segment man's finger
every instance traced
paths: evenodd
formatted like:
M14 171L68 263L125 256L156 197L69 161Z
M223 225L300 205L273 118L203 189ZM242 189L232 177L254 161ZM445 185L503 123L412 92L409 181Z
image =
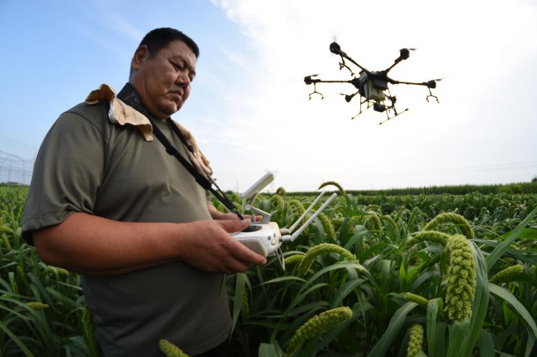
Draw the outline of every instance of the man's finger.
M239 260L245 263L250 264L262 265L266 264L266 258L263 256L253 251L239 242L237 248L233 250L233 256Z
M229 233L238 232L243 230L248 227L251 222L251 220L247 219L245 219L241 221L239 220L224 220L218 221L219 225L227 232Z

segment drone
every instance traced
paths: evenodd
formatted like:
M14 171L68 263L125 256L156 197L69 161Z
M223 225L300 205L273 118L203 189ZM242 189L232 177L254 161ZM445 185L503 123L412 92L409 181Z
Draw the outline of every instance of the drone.
M395 67L400 62L409 58L412 48L401 48L399 57L395 59L394 63L383 71L371 71L362 66L344 52L337 42L332 42L329 48L332 53L340 56L341 60L339 64L340 70L346 69L350 72L352 79L348 80L324 80L316 77L319 75L310 75L305 77L304 82L308 85L313 85L313 91L309 95L310 100L314 94L320 95L322 100L324 98L323 94L317 91L317 84L322 83L350 83L358 90L352 94L343 94L346 102L350 102L357 94L360 98L359 112L351 119L354 119L366 110L372 107L374 111L386 113L387 119L378 124L382 124L407 111L408 109L398 112L395 106L396 102L396 97L390 94L389 84L402 84L424 86L428 88L430 94L425 97L428 103L432 97L439 103L438 97L434 95L431 90L435 88L437 83L441 79L430 80L426 82L411 82L394 80L388 76L389 71ZM347 60L358 67L360 71L357 77L345 60Z

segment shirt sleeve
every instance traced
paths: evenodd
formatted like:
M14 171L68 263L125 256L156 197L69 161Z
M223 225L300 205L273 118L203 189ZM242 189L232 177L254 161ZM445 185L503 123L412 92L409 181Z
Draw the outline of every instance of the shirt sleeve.
M73 112L66 112L60 116L46 136L40 148L35 164L31 184L26 202L22 223L22 236L28 243L33 244L32 231L61 223L71 214L77 212L92 214L98 189L102 181L104 168L104 152L105 148L102 131L91 120Z

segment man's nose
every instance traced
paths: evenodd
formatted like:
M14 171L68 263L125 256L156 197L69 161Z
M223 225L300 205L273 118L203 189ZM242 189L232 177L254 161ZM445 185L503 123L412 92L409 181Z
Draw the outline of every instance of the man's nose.
M189 76L187 72L185 71L180 71L177 76L176 80L176 84L186 87L190 85L191 81Z

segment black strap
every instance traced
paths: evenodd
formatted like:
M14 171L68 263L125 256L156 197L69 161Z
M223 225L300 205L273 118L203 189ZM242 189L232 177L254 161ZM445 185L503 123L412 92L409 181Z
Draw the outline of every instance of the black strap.
M155 135L160 142L165 146L167 153L175 157L187 170L195 179L198 184L203 188L210 191L226 208L237 215L240 219L244 219L231 200L229 200L216 184L209 176L205 177L186 159L178 151L169 141L156 125L148 112L142 104L140 96L134 87L128 82L118 94L117 97L147 117L151 124ZM169 117L167 122L188 150L194 153L192 146L188 143L178 128ZM217 189L212 188L213 184Z
M176 134L180 139L185 147L193 154L194 154L194 150L193 148L187 141L183 134L179 129L177 125L175 125L175 124L171 118L169 118L168 117L167 122L172 131L176 133Z
M211 189L211 184L209 180L205 177L201 175L191 163L181 155L177 149L172 145L162 132L155 124L151 119L149 119L153 127L153 133L157 138L165 147L168 154L174 156L178 160L204 189L209 190Z
M186 159L178 151L169 141L159 128L155 124L148 116L153 128L153 132L157 138L164 146L168 154L174 156L195 179L198 184L203 188L210 191L214 196L232 212L238 215L240 219L245 219L240 213L235 205L219 190L216 190L211 186L215 183L209 178L204 176ZM175 128L174 132L176 132L182 141L192 153L193 149L186 141L186 140L180 131L170 118L168 122L172 128Z

